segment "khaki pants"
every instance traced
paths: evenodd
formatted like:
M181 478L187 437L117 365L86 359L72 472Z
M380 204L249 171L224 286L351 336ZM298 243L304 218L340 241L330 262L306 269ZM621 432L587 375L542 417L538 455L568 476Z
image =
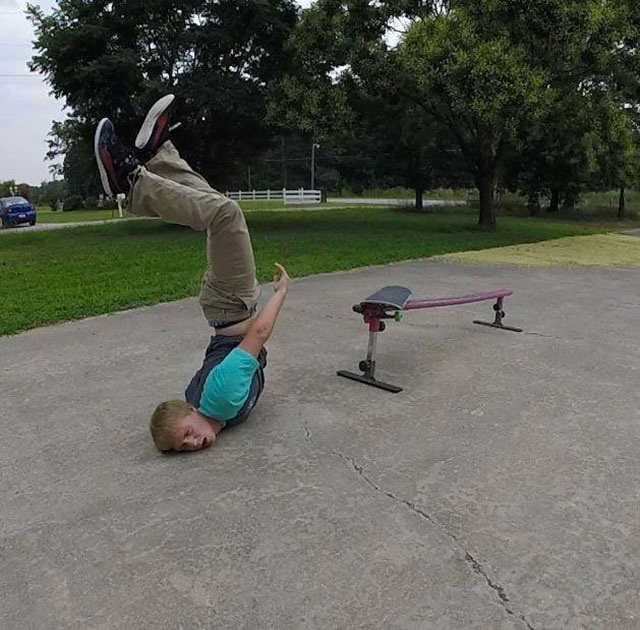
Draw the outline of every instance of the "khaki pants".
M171 142L166 141L156 155L141 168L130 195L129 211L135 215L159 217L168 222L188 226L195 230L207 232L207 269L202 280L200 295L200 302L206 318L212 326L241 321L254 313L259 295L253 251L245 218L238 204L215 190L183 160Z

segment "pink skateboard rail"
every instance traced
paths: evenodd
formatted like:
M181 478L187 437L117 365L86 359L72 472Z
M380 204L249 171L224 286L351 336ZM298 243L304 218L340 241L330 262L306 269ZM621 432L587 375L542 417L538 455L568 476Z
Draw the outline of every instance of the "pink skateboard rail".
M411 310L432 308L459 305L484 301L491 299L501 299L512 295L513 291L506 289L501 289L484 293L472 294L464 296L441 298L437 298L422 300L409 300L402 310Z
M505 316L504 307L505 298L510 296L514 293L508 289L499 289L493 291L460 296L407 301L402 309L397 308L390 305L371 302L362 302L353 306L353 310L362 316L369 329L369 339L366 359L359 362L360 374L342 370L336 373L343 377L395 393L402 391L401 387L379 381L375 378L376 362L375 358L377 343L377 336L386 329L385 319L395 319L400 322L401 311L415 310L451 306L494 300L493 310L495 319L491 322L476 320L472 323L507 331L522 332L522 329L503 325L503 320Z

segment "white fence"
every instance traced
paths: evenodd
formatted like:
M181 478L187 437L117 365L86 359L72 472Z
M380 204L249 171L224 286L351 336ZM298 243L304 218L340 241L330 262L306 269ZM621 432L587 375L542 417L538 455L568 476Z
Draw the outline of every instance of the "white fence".
M296 190L281 189L279 190L263 190L241 191L228 191L224 194L231 199L241 201L245 200L258 201L283 201L285 205L296 204L314 204L321 203L322 199L322 194L320 190L306 190L301 188Z

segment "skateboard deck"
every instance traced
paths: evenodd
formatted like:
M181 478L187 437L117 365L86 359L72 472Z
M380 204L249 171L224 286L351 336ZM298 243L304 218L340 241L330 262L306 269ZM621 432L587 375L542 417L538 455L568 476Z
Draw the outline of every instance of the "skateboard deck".
M400 286L387 286L377 291L361 302L361 306L372 305L377 305L402 310L412 294L412 291L408 288Z

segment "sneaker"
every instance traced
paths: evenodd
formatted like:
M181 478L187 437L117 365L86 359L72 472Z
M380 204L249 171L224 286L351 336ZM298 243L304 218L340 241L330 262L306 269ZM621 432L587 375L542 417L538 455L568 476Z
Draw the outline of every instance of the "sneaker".
M149 110L135 140L135 147L138 155L143 162L148 161L156 153L163 143L169 139L169 132L180 126L180 122L171 126L169 112L175 98L174 94L167 94L154 103L154 104Z
M107 196L114 196L120 193L129 193L136 174L139 169L139 163L132 149L123 143L116 134L112 122L107 118L103 118L97 127L94 139L94 150L103 187Z

